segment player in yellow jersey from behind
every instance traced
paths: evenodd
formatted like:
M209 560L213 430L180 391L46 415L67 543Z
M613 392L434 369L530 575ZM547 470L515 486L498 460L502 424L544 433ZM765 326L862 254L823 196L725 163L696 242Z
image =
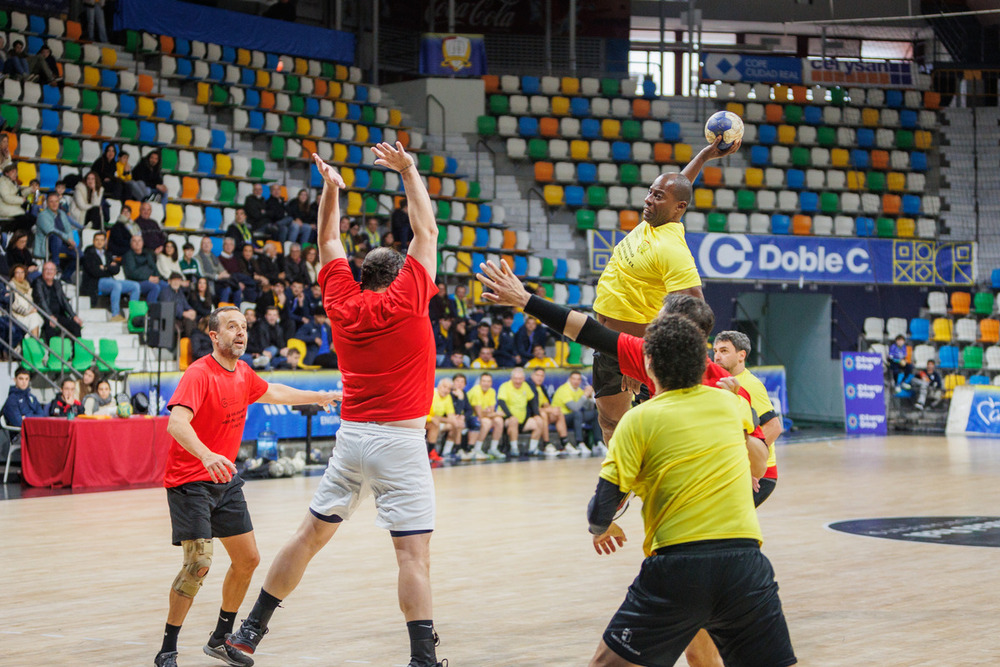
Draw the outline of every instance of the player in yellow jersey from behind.
M755 428L749 404L734 393L701 384L706 362L703 333L689 320L677 314L664 314L651 323L644 337L644 364L655 385L656 396L628 412L618 425L587 512L596 553L610 554L625 544L626 536L613 520L617 508L631 491L642 500L644 562L625 599L606 629L590 667L673 665L700 628L708 629L726 664L760 667L784 667L796 663L771 564L760 551L761 533L753 503L749 460L746 453L745 433Z
M608 328L641 337L647 326L658 314L666 294L676 292L688 293L703 299L701 283L693 257L686 243L682 218L692 198L692 184L707 161L732 154L739 149L740 141L724 151L719 149L722 138L718 137L716 142L706 147L679 173L662 173L650 186L642 213L642 222L617 244L596 288L596 297L593 307L599 322ZM623 378L615 358L598 354L594 360L593 376L600 422L605 442L609 441L616 425L631 405L631 394L624 389Z

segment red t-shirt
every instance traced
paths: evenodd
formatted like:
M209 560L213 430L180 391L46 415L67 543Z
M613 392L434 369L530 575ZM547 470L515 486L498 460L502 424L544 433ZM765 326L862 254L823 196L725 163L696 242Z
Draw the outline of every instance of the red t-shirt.
M191 424L200 440L212 451L235 462L242 438L248 407L268 391L268 383L261 378L243 361L238 361L235 371L227 371L211 354L192 363L184 373L167 407L182 406L189 408L194 414ZM170 488L196 481L213 481L201 461L186 450L171 437L163 486Z
M353 277L346 259L337 259L324 266L319 273L318 282L323 287L324 307L330 319L333 343L342 377L344 397L340 412L343 420L384 422L426 417L430 410L434 386L435 358L434 337L428 313L429 300L438 292L433 279L418 261L408 256L399 274L384 293L362 290Z

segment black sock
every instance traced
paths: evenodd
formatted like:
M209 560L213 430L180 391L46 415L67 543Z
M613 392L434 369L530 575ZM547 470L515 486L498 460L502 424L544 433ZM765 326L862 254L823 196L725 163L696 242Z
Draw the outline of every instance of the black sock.
M177 640L181 627L181 626L170 625L169 623L165 625L165 627L163 642L161 646L160 653L177 652Z
M410 641L411 658L421 664L436 665L435 638L432 619L406 622Z
M262 629L266 629L268 623L274 611L280 604L281 600L269 594L262 588L258 598L248 618L257 622L258 626Z
M226 635L232 633L237 611L228 612L221 608L218 616L217 625L212 637L216 642L220 642L225 639Z

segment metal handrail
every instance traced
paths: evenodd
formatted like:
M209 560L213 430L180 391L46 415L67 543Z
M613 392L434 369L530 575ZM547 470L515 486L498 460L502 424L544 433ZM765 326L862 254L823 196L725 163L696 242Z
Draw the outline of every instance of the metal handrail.
M528 212L527 216L528 232L530 236L532 229L532 216L530 202L532 195L536 196L542 204L545 212L546 220L546 247L551 247L550 239L551 227L551 213L542 193L538 188L532 187L527 192L526 198L528 202L527 210Z
M446 120L446 109L442 102L433 94L428 93L425 99L425 117L428 133L430 133L430 118L429 114L430 108L430 102L433 101L440 108L441 114L441 126L442 148L444 147L444 141L446 134L446 129L447 125Z
M475 147L476 161L476 165L475 178L476 182L480 182L480 146L484 147L494 159L494 167L493 172L491 197L495 198L497 189L496 186L497 181L495 161L496 152L488 144L485 139L479 138Z
M18 351L13 343L12 326L16 325L25 332L25 337L30 337L30 331L25 324L16 319L16 318L11 310L0 306L0 315L6 316L11 324L8 328L8 336L6 340L0 339L0 344L8 353L8 359L15 357L20 360L23 364L26 360L24 354ZM38 374L54 389L58 392L62 388L42 372ZM55 353L42 341L40 341L43 346L51 353ZM8 368L11 362L8 361Z

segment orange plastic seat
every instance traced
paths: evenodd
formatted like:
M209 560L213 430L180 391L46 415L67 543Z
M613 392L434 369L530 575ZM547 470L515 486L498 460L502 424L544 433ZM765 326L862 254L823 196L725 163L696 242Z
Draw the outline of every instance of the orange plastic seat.
M146 94L152 93L154 89L154 80L152 76L145 74L139 74L137 78L137 91Z
M722 169L718 167L705 167L702 172L703 176L703 181L706 186L715 187L721 187L722 183Z
M175 47L175 42L173 37L164 35L160 37L160 49L161 53L166 54L173 54Z
M500 81L497 75L486 74L482 76L482 78L484 85L485 93L500 93Z
M886 194L882 196L883 208L883 213L890 215L895 215L899 213L901 208L901 197L898 195L890 194Z
M651 108L650 101L642 98L634 98L632 105L632 113L634 118L641 119L645 119L649 117Z
M328 82L324 79L314 79L314 84L313 97L321 98L325 98L327 96L328 88Z
M186 176L182 178L182 191L181 198L188 200L195 200L198 198L199 190L199 179L191 176Z
M792 95L793 101L797 104L805 104L808 102L807 97L807 87L800 85L793 85L792 88Z
M318 153L318 148L316 140L307 139L302 141L302 157L306 159L310 159L313 153Z
M539 132L542 137L551 138L558 138L560 135L559 121L557 119L549 117L544 117L539 120Z
M539 161L534 164L534 173L536 182L543 183L548 183L552 182L554 174L554 167L553 163L545 161Z
M765 106L765 117L767 122L773 124L777 124L782 122L784 115L784 111L781 105L773 103L770 103Z
M134 200L127 200L124 202L124 206L128 206L130 211L131 219L135 220L139 217L141 203Z
M623 210L619 212L619 220L620 228L624 231L630 231L636 227L639 223L639 215L637 211L631 210Z
M269 110L274 109L275 103L275 97L274 92L263 90L260 93L260 100L259 107L260 109Z
M441 190L441 180L439 177L431 176L427 178L428 184L428 191L430 195L435 196L440 194Z
M66 21L65 28L65 37L70 41L79 41L82 34L82 23L75 21Z
M99 117L93 114L83 114L81 121L81 133L88 136L98 136L100 131L100 121Z
M941 102L941 98L940 93L933 91L925 91L923 99L925 108L927 109L936 110L940 108ZM67 22L67 33L70 25Z
M672 160L673 145L661 142L654 143L654 161L658 163L668 163Z
M515 230L505 229L503 235L503 241L502 248L508 250L512 250L516 248L517 238L517 233Z
M408 148L410 144L410 137L409 133L405 130L399 130L397 133L397 140L405 147L403 148Z
M950 297L951 312L956 315L965 315L969 314L971 303L971 293L959 291L960 292L953 292Z
M979 338L982 343L996 343L1000 342L1000 321L990 318L979 321Z
M871 165L873 169L886 170L889 168L889 155L888 151L877 149L871 151L870 155Z
M812 219L810 216L802 214L797 214L793 216L792 225L792 233L795 235L811 235L811 230Z

